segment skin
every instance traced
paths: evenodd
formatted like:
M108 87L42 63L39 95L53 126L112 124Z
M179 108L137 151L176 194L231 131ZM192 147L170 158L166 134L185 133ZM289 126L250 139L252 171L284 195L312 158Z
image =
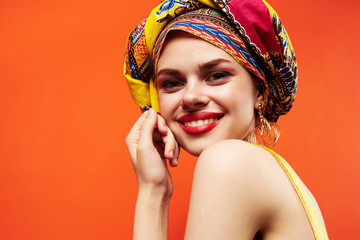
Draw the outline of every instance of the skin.
M193 155L198 156L207 147L213 143L221 140L230 139L244 139L254 129L255 123L255 114L254 109L257 109L263 98L263 97L254 86L252 76L237 62L227 53L209 43L189 34L181 32L174 32L168 37L158 62L157 80L159 105L161 114L183 148ZM211 131L205 134L198 135L186 134L178 124L177 119L183 115L191 112L214 112L224 114L218 125Z
M157 84L161 116L151 109L143 114L134 125L127 137L126 141L138 182L138 196L135 211L133 239L167 239L169 202L173 191L171 178L167 166L167 159L171 166L176 166L180 146L198 158L194 174L185 239L281 239L315 239L304 209L288 178L275 159L264 149L243 141L255 126L255 111L263 98L254 85L251 75L229 55L216 47L198 38L182 32L176 32L168 36L162 50L157 67ZM184 114L203 111L222 113L222 117L217 125L209 132L195 136L184 131L176 120Z

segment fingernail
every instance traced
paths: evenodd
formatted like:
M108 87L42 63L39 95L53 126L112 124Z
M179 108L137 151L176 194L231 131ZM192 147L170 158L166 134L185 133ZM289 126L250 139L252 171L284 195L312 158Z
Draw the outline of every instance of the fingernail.
M176 158L172 160L174 161L173 162L174 166L177 166L178 164L178 159Z
M152 108L150 108L147 113L147 117L151 117L155 116L156 111Z

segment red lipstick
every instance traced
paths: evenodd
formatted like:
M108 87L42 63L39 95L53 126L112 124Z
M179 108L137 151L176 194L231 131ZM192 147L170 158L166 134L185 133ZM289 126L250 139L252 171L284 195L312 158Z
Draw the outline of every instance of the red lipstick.
M186 114L180 117L177 121L179 125L186 133L195 135L202 134L206 133L210 131L220 122L221 118L223 115L222 113L206 112L195 112L197 113L192 113ZM205 124L198 126L187 126L183 123L186 122L195 121L209 119L212 118L217 118L217 120L213 122Z

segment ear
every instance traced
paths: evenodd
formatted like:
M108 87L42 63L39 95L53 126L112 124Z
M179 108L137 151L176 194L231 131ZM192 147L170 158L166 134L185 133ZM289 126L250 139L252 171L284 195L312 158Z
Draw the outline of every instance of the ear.
M259 92L261 91L258 91L256 99L254 103L255 104L254 108L257 109L259 109L259 104L262 103L263 105L263 98L264 98L262 93Z

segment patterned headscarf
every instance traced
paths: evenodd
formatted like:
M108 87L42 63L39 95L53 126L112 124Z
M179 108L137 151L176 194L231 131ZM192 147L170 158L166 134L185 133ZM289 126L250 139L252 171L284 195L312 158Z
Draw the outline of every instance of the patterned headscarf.
M153 66L156 66L160 50L167 33L171 30L182 30L197 36L211 43L230 54L233 58L254 75L265 83L264 102L264 116L270 121L277 121L279 116L287 113L292 106L295 99L297 84L297 63L290 40L277 14L268 3L263 0L165 0L151 12L148 18L143 20L131 33L128 40L124 66L124 74L126 78L135 103L144 109L151 107L158 111L159 110L156 87L154 81Z

